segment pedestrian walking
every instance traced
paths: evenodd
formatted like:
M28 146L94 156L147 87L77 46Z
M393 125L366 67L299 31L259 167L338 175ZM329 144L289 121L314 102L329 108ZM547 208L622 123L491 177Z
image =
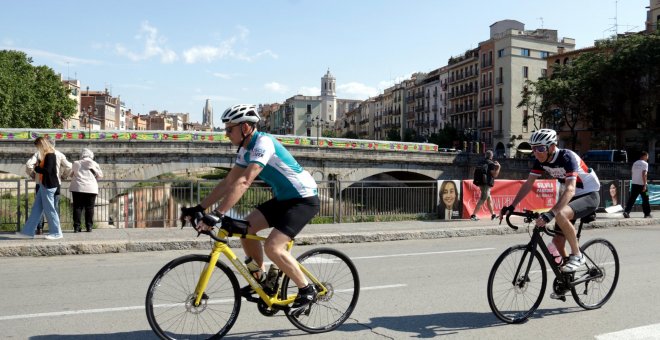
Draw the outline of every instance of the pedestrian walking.
M641 195L642 201L642 209L644 214L644 218L652 218L649 200L648 183L647 179L648 171L648 152L642 150L640 159L635 162L632 167L632 174L630 194L623 215L626 218L630 218L630 213L635 202L638 196Z
M72 172L72 178L69 189L72 194L73 202L73 222L74 232L81 232L81 217L83 210L85 214L85 226L87 232L91 232L93 227L93 221L95 201L98 194L98 186L97 179L103 178L103 174L97 162L94 161L94 155L91 150L84 148L81 154L81 159L73 163Z
M497 216L494 212L494 207L490 191L494 184L494 179L498 177L501 167L499 162L493 160L493 150L488 150L485 154L485 162L481 165L487 169L485 173L486 177L486 181L478 185L481 192L480 198L471 216L471 221L477 221L478 217L476 216L485 202L486 202L491 215L491 220L494 220Z
M57 166L56 166L58 182L59 183L56 191L54 195L54 203L55 209L59 215L60 191L62 180L70 177L72 165L63 153L55 149L55 153L57 161ZM37 151L30 157L26 163L26 174L36 182L35 189L35 197L41 186L40 176L36 176L34 169L35 165L38 163L39 157L39 152ZM43 232L44 220L43 215L39 222L35 234L40 236Z
M55 208L54 196L60 184L57 175L57 157L54 148L48 139L39 136L34 142L39 154L34 170L40 182L40 188L36 193L34 202L28 219L23 229L22 233L27 236L33 238L38 224L43 213L45 215L49 226L49 234L45 238L49 240L61 239L63 237L60 226L60 220L57 212Z

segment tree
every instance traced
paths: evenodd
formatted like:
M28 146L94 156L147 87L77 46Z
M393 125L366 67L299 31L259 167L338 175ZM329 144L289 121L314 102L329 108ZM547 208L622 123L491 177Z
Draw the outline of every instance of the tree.
M347 131L342 137L342 138L353 139L359 139L359 136L353 131Z
M401 141L399 130L395 128L393 128L387 131L386 141Z
M538 92L535 88L536 84L532 81L526 80L524 88L521 92L522 98L520 102L518 103L517 108L525 108L527 111L527 116L523 117L523 124L527 126L530 122L530 118L535 131L541 128L542 120L542 114L539 110L542 104L542 101Z
M11 128L57 128L62 126L62 122L72 116L76 111L76 101L67 97L70 91L63 86L58 75L50 68L46 66L32 66L32 60L24 52L3 50L0 53L0 127Z

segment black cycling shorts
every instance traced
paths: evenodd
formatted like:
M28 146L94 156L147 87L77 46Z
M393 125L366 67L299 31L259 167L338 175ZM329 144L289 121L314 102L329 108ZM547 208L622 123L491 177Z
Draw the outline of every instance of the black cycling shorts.
M568 206L574 211L574 216L570 223L575 224L576 220L590 215L594 213L598 207L600 202L600 196L599 192L592 192L583 195L574 197L569 201ZM564 235L557 224L554 229L557 234Z
M293 239L304 227L320 210L320 200L317 196L302 198L297 198L279 201L274 198L261 204L257 208L264 216L270 227L273 227Z

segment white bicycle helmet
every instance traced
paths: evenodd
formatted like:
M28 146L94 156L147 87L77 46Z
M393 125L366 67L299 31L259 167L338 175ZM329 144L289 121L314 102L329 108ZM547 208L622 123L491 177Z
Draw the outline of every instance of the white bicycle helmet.
M549 129L541 129L536 131L531 135L530 140L530 144L533 146L538 145L542 145L549 146L553 144L557 144L557 134L555 130Z
M240 123L245 122L252 123L256 123L260 121L260 117L258 113L256 105L248 104L239 104L230 107L222 114L221 119L223 123Z

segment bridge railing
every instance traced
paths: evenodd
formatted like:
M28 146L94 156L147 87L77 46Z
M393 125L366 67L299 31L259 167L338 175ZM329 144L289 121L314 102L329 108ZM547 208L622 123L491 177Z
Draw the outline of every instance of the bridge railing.
M157 180L139 181L129 180L119 181L101 180L94 210L94 223L97 228L147 228L156 227L165 228L177 226L181 207L197 205L217 184L216 180L195 181L187 180ZM361 182L339 181L318 181L321 204L320 212L312 223L327 223L416 218L437 213L437 181L365 181ZM16 231L22 228L33 206L35 182L23 179L0 181L0 229L4 231ZM255 182L228 214L234 217L243 218L258 205L271 198L272 194L270 187L261 182ZM59 209L62 230L73 230L73 204L68 182L62 182Z
M419 219L435 219L438 215L438 181L355 181L319 181L320 212L311 223L330 223ZM96 228L166 228L177 227L181 207L195 205L208 194L217 183L216 180L195 181L185 180L113 181L101 181L95 207L94 222ZM21 230L32 208L35 182L16 178L15 180L0 180L0 231L16 231ZM271 189L262 182L257 182L244 195L228 214L233 217L243 218L258 205L272 197ZM62 230L73 230L73 206L68 182L63 182L61 189L59 209ZM616 181L620 203L624 205L628 198L628 181ZM601 192L602 207L606 207L610 191L610 182L603 182ZM658 180L650 183L657 184Z

